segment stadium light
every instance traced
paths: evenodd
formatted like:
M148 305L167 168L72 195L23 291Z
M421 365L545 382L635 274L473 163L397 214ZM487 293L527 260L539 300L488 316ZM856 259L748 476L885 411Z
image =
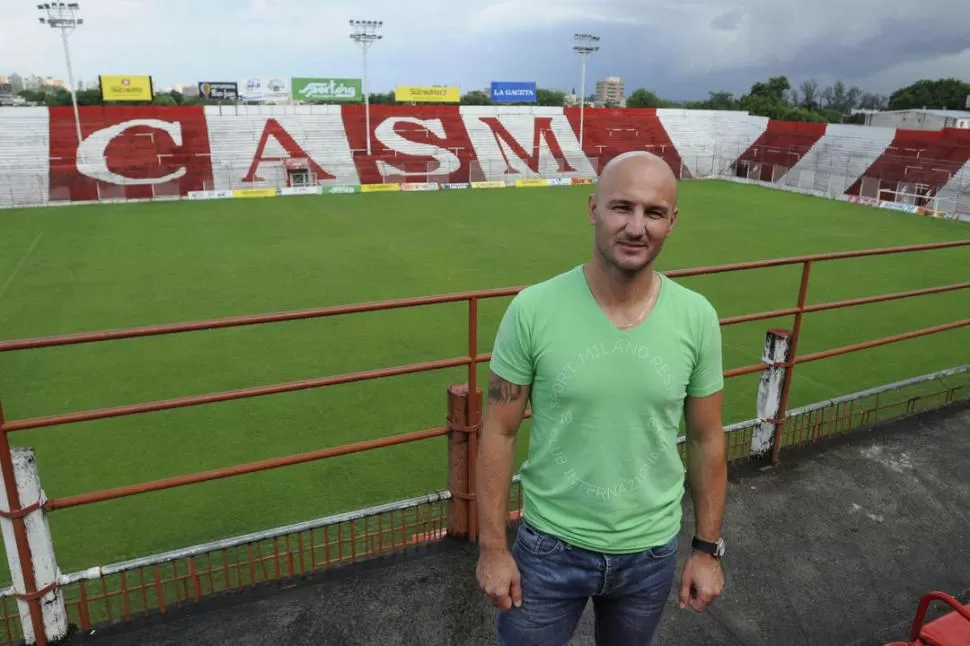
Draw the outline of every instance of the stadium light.
M68 35L85 21L77 16L80 6L76 3L55 2L38 4L36 8L45 15L39 18L41 24L46 24L52 28L61 30L61 34L68 74L69 90L72 98L78 142L79 146L82 138L79 114L73 74L68 43Z
M365 106L366 150L368 156L372 155L371 146L371 135L369 101L368 74L367 54L369 46L382 38L383 21L376 21L349 20L352 32L350 38L362 47L363 57L363 90Z
M580 149L583 150L584 116L584 111L586 99L585 91L586 83L586 69L588 56L600 49L599 45L600 37L589 34L582 34L578 33L574 35L574 43L573 50L579 54L581 59L581 85L580 108L580 120L579 141Z

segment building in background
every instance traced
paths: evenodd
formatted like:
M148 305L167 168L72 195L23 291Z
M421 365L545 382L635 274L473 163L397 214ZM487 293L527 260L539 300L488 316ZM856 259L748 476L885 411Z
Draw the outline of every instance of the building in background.
M607 107L625 107L626 103L625 90L624 84L620 77L612 76L596 82L596 102Z
M870 126L918 130L939 130L945 128L953 128L970 129L970 111L925 109L910 109L908 110L882 111L858 111L866 114L866 125Z

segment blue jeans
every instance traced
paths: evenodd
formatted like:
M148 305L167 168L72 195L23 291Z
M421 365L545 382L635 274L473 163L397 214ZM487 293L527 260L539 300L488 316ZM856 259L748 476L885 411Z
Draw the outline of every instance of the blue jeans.
M678 541L676 536L667 544L634 554L613 555L594 552L570 545L558 538L535 529L523 519L512 551L520 572L522 589L522 606L499 613L497 628L500 646L566 646L574 632L589 598L593 599L595 619L595 637L597 646L651 646L655 640L666 601L672 588L677 563Z

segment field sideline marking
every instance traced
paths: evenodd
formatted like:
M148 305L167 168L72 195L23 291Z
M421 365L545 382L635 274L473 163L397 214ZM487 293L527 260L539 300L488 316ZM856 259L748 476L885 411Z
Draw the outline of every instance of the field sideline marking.
M6 291L29 257L30 257L40 241L43 235L42 232L38 234L33 243L13 271L0 290L0 299L2 299Z

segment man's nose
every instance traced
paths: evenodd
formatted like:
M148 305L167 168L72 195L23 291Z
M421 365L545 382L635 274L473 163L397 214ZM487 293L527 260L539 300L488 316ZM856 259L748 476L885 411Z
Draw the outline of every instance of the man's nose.
M627 234L634 237L642 237L646 235L647 224L647 219L642 209L636 209L633 213L632 217L628 218L625 229Z

